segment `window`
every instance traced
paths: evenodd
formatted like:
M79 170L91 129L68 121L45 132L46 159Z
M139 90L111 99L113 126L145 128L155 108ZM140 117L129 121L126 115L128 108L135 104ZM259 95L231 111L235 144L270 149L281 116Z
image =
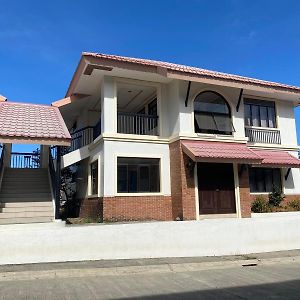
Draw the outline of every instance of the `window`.
M97 195L98 193L98 160L90 164L91 177L91 195Z
M251 167L253 168L249 168L249 176L250 188L250 192L268 192L268 193L272 192L273 188L277 187L281 189L282 185L281 184L281 174L280 169L276 168L259 168Z
M160 192L160 159L144 158L138 158L118 157L117 164L117 189L118 193L139 193L156 192Z
M245 109L245 125L248 126L264 127L275 128L276 124L275 103L271 101L261 101L257 100L245 99L244 105Z
M194 104L194 113L195 133L204 133L219 134L232 135L233 127L231 121L231 115L229 106L225 99L219 94L211 91L207 91L199 94L195 99Z

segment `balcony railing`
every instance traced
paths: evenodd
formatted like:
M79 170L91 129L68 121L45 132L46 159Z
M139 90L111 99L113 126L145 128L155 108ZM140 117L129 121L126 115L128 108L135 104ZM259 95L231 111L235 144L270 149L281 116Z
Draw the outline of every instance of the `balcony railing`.
M245 127L245 136L249 138L249 142L259 143L274 144L281 144L281 140L280 131L277 129L256 128L249 127Z
M40 154L38 153L22 153L12 152L11 155L11 162L10 167L13 168L20 168L24 169L35 168L40 168Z
M131 113L119 112L118 115L118 133L128 134L143 135L158 135L158 116L141 114Z

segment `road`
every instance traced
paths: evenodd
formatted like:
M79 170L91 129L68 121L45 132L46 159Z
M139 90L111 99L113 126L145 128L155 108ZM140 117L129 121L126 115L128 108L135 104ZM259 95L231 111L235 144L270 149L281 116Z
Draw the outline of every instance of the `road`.
M94 261L87 264L62 264L56 265L47 264L29 268L25 266L0 269L0 299L82 299L86 300L91 299L201 299L300 299L300 256L294 257L285 257L267 258L255 260L232 260L202 261L198 262L192 261L178 261L170 263L147 263L143 265L140 260L138 265L107 264L101 267Z

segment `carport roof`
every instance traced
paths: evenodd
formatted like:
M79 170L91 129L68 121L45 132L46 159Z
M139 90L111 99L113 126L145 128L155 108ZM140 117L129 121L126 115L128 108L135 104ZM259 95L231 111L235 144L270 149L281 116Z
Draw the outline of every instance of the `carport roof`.
M59 145L66 146L70 145L71 137L58 108L46 105L42 105L23 103L10 102L6 101L7 102L0 102L0 143L18 143L52 145Z

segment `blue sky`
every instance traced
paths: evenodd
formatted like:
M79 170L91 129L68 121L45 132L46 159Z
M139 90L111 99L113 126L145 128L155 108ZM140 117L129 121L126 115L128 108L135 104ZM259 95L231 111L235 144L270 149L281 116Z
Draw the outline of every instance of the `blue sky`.
M133 0L97 1L66 0L38 1L8 1L0 0L0 93L12 100L26 102L49 103L64 96L73 73L79 60L81 51L92 51L168 61L290 84L300 86L300 1L262 1L224 0L220 1L192 0L165 0L137 1ZM300 112L297 108L297 124L300 132Z

